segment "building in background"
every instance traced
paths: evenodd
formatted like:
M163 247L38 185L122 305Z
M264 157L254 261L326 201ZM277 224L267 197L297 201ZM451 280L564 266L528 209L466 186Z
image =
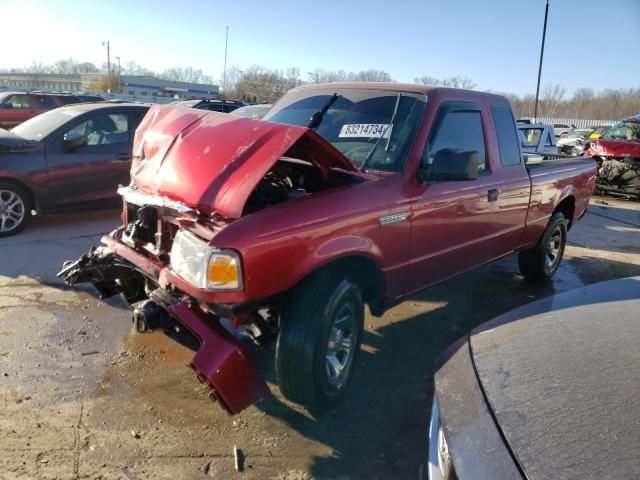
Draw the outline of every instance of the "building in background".
M41 73L0 73L0 91L29 91L33 90L63 92L77 92L82 90L81 85L82 83L80 74L63 74Z
M219 86L213 85L166 80L151 76L127 75L120 76L113 73L110 80L112 94L116 95L120 94L143 100L153 101L155 97L185 100L190 99L217 99L219 95ZM34 90L46 92L87 92L106 93L109 83L105 73L70 74L18 73L0 73L0 91L30 91Z

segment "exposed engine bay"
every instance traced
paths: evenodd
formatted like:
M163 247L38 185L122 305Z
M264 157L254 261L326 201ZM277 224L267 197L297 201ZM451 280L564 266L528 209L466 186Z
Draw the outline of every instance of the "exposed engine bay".
M596 157L598 168L598 174L596 182L596 190L609 194L623 196L631 198L640 199L640 159L630 158L616 158L610 157L600 158Z
M245 215L258 211L270 206L310 194L353 183L360 183L362 179L348 173L337 170L330 170L326 175L315 165L309 162L283 156L264 176L258 183L246 202L243 213Z

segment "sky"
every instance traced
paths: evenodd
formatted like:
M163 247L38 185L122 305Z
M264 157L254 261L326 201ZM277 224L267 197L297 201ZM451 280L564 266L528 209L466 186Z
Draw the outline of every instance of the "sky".
M227 68L235 64L241 69L256 64L272 69L299 67L303 81L311 79L307 73L317 69L357 71L374 68L386 71L397 81L412 82L415 77L426 76L439 78L459 76L472 78L478 89L523 94L535 92L545 0L416 0L394 1L352 0L297 1L137 0L0 0L0 71L29 65L33 60L48 64L70 56L79 61L90 61L100 66L108 56L102 41L110 41L112 59L119 56L123 65L132 60L155 71L177 66L199 68L216 79L221 78L224 64L225 28L229 27ZM576 88L589 87L597 91L606 88L640 88L640 0L550 0L549 16L541 85L561 84L570 95Z

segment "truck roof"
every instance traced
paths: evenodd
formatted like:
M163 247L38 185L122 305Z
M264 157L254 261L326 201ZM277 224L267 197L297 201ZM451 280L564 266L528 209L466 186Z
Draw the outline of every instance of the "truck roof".
M432 85L425 85L405 83L385 82L337 82L333 83L328 83L308 84L297 87L293 89L294 91L307 90L316 90L314 89L324 90L333 88L338 89L360 89L383 90L398 92L406 92L424 94L428 96L432 96L436 93L443 93L450 92L458 95L463 94L469 98L488 97L498 98L504 100L504 96L485 92Z

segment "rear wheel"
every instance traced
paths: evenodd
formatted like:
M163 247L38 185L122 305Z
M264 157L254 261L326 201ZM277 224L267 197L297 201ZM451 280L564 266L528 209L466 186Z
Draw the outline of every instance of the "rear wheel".
M288 399L306 406L321 406L338 400L343 394L350 381L361 341L364 317L364 306L361 290L356 283L347 277L341 277L329 271L321 271L302 282L296 290L293 299L284 312L276 350L276 372L281 391Z
M520 271L528 280L539 281L544 281L550 279L554 274L558 268L561 262L566 244L567 236L568 222L562 213L556 213L551 219L537 245L530 249L520 252L518 259Z
M9 236L19 233L26 225L30 216L31 208L29 195L21 188L9 182L0 182L0 237Z

